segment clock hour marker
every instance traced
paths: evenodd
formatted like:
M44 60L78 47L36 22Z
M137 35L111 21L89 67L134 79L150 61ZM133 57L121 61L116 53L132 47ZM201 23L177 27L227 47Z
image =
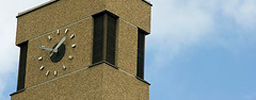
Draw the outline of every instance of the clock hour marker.
M57 35L60 35L60 30L57 30Z
M73 33L70 37L70 39L73 39L75 36Z
M50 36L48 36L48 40L52 40L52 37Z
M42 66L41 65L40 70L42 70L46 67Z
M69 30L67 28L65 31L65 34L67 34Z
M46 75L47 77L50 73L49 69L46 73Z
M56 71L54 71L54 75L57 76L58 72Z
M66 70L67 67L64 65L63 66L63 70Z
M75 48L76 46L76 44L74 44L70 47Z
M38 60L41 61L43 60L43 57L39 57Z
M72 60L73 58L73 56L69 56L69 59Z

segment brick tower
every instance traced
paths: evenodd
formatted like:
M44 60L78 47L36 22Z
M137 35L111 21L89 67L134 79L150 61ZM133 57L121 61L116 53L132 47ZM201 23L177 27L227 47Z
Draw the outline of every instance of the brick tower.
M17 21L16 45L20 47L20 55L17 91L11 95L11 100L149 100L149 83L144 80L144 53L145 35L150 34L151 4L143 0L52 0L50 1L18 14Z

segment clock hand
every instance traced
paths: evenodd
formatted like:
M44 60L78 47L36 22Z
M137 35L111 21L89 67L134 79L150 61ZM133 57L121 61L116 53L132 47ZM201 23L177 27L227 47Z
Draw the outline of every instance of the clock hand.
M50 57L55 53L53 52L51 52L50 55Z
M51 51L56 53L57 51L57 50L50 48L49 48L42 46L36 46L39 48L43 50L46 50Z
M63 44L66 39L66 37L63 37L54 49L57 50L61 45L62 44Z
M58 52L58 48L65 42L66 39L66 37L63 37L60 41L55 47L53 50L56 50ZM50 57L54 54L54 52L51 52ZM56 53L56 52L55 53Z

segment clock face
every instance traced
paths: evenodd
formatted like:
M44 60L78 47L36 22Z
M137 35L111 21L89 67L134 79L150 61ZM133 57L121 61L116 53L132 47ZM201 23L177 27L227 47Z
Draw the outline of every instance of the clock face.
M45 76L47 77L52 75L54 76L58 76L59 72L61 72L65 71L68 67L69 66L65 65L65 62L61 62L64 64L60 66L57 65L60 65L55 63L60 63L63 59L67 59L71 61L74 59L74 56L66 54L68 50L69 51L72 51L72 49L76 49L77 45L70 40L75 40L75 34L71 34L69 31L69 29L65 29L65 31L57 30L57 31L50 34L46 34L49 36L45 37L47 39L41 39L44 40L41 45L37 46L38 49L40 49L41 54L38 58L38 61L40 65L38 66L38 70L45 72ZM71 54L73 53L68 53Z
M93 20L90 18L82 21L71 24L65 25L56 29L51 30L44 32L40 35L30 39L28 42L27 60L26 71L26 86L31 86L54 79L58 79L62 76L68 74L74 74L72 73L92 64L92 60L93 28Z

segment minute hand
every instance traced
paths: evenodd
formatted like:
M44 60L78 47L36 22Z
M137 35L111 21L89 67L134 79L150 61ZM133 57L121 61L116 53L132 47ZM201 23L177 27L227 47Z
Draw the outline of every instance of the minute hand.
M57 47L54 47L53 51L57 51L58 53L58 49L61 45L62 44L63 44L66 39L66 37L63 37L60 41L56 46ZM55 53L53 52L51 52L50 57Z
M57 50L61 45L62 44L63 44L66 39L66 37L63 37L54 49L55 50Z

